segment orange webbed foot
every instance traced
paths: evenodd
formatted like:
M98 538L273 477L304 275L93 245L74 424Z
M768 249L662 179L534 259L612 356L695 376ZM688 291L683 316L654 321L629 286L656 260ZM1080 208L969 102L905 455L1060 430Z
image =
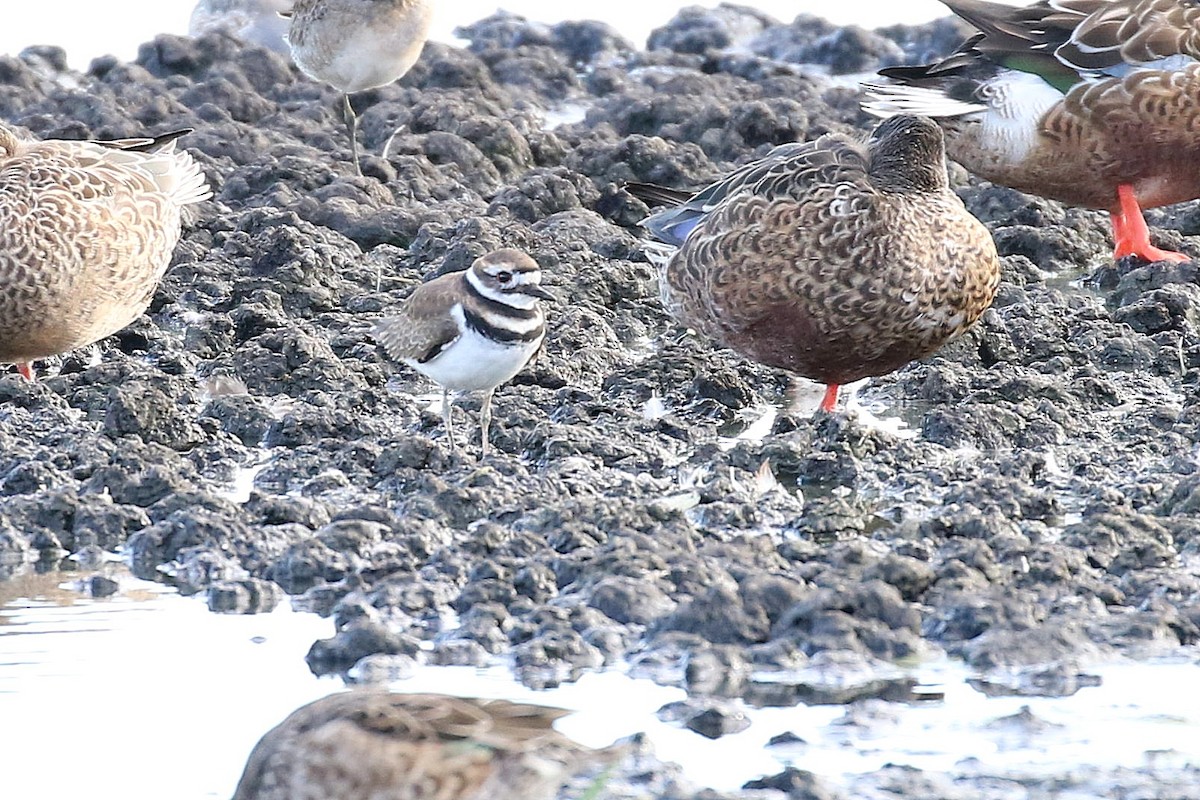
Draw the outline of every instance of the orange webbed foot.
M1131 186L1124 184L1117 187L1119 207L1110 212L1115 242L1114 260L1132 255L1149 262L1163 261L1177 263L1191 260L1191 257L1179 252L1161 249L1151 244L1148 227Z
M819 407L823 411L831 413L835 410L839 395L840 386L837 384L827 384L824 395Z

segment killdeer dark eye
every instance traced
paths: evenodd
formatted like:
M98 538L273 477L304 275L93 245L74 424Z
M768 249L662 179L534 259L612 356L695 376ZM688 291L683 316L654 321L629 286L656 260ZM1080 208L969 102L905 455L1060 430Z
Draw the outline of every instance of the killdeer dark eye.
M498 282L502 284L508 284L512 279L514 275L510 272L506 271L502 271L496 275Z

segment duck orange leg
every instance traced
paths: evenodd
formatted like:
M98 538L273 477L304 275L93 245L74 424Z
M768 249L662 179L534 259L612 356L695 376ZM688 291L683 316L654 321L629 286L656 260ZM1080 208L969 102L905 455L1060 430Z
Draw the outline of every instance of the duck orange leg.
M1119 205L1118 209L1110 212L1115 242L1114 260L1130 255L1134 255L1148 262L1165 261L1178 262L1189 261L1190 257L1178 252L1163 250L1154 246L1150 242L1148 228L1132 187L1126 183L1117 187Z
M18 372L21 375L28 381L35 381L35 376L30 362L20 362L15 365Z
M819 407L823 411L832 413L835 409L838 399L840 386L837 384L827 384L824 395Z

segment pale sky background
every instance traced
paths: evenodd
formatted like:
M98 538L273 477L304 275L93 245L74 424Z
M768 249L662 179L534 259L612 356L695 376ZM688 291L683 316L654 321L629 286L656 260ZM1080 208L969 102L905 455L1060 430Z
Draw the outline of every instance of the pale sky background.
M130 61L136 54L137 46L160 32L185 33L195 0L0 0L5 6L0 27L0 52L14 54L32 44L54 44L66 48L73 67L85 69L93 57L109 53ZM586 18L603 19L636 43L643 44L648 32L669 20L679 8L688 5L716 6L719 0L602 0L592 3L567 0L452 0L440 4L434 37L447 42L456 26L483 18L501 7L529 18L547 22ZM745 0L740 4L756 7L784 22L803 12L817 14L837 24L858 24L870 28L902 22L919 23L949 14L944 6L934 0Z

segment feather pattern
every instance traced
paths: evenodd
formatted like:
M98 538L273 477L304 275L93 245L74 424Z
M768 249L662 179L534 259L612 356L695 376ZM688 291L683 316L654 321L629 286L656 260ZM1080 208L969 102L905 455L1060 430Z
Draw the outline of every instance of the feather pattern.
M1121 207L1118 188L1127 185L1141 207L1156 207L1200 197L1200 99L1200 5L1192 0L1044 0L1019 9L983 0L942 0L954 12L981 29L949 57L933 65L886 68L880 73L895 83L870 85L865 110L882 118L894 113L924 113L936 117L946 131L948 154L984 179L1075 205L1110 210L1121 225L1129 209Z
M181 232L181 209L211 196L205 177L189 154L175 151L175 140L188 131L177 131L157 137L102 142L22 139L9 129L0 126L0 362L23 364L93 343L127 326L145 310L169 262Z
M570 712L559 709L500 700L482 700L430 694L402 694L372 689L360 689L328 696L300 708L262 738L251 753L233 800L367 800L374 798L404 800L548 800L571 775L590 765L613 761L625 752L621 745L599 750L584 747L554 730L553 723Z
M665 267L661 288L668 310L682 322L755 361L832 385L890 372L915 359L925 357L969 327L990 304L999 281L999 263L991 236L948 187L941 131L928 119L901 115L881 124L868 144L830 133L810 143L779 146L760 161L748 164L695 195L681 207L660 212L643 223L652 232L664 229L656 217L672 220L684 215L698 220Z

